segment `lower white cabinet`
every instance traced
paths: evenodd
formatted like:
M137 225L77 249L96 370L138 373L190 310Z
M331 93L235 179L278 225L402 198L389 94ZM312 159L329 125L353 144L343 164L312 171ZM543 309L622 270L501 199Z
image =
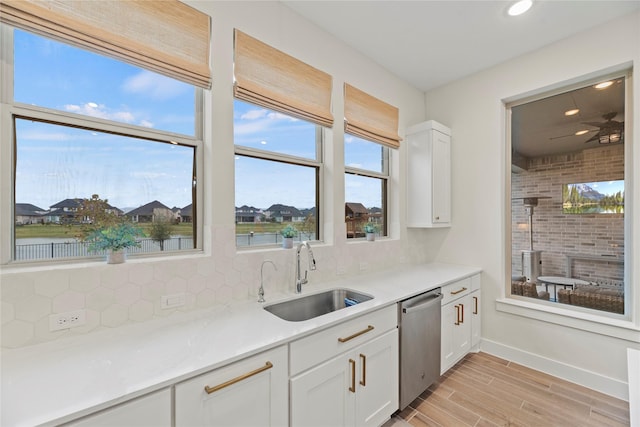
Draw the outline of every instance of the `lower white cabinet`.
M398 409L398 344L397 311L394 305L318 333L291 345L292 376L290 383L290 409L292 426L380 426ZM310 359L307 355L316 354L315 345L326 349L329 345L328 341L347 346L342 351L336 350L332 356L310 367L303 362ZM300 373L296 370L295 366L300 366Z
M167 427L171 426L171 390L167 388L126 402L97 413L67 424L64 426L83 427L111 427L116 426L139 427Z
M441 326L441 374L443 374L466 355L472 349L476 350L479 344L481 331L480 300L480 274L441 287L442 288L443 298L442 303Z
M285 345L223 367L175 385L175 426L288 426L288 351Z
M336 357L291 379L291 422L295 426L379 426L398 408L398 330L394 329L349 352Z

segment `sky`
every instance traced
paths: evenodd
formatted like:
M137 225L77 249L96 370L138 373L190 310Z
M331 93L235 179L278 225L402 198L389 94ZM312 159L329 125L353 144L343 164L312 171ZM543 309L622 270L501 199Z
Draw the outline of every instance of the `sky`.
M170 207L184 207L190 204L194 148L113 135L96 131L18 119L17 124L16 202L33 204L44 209L66 198L90 198L94 193L118 208L132 208L157 200ZM189 85L134 66L19 30L14 30L15 53L14 98L18 102L140 126L194 136L195 89ZM278 202L305 209L315 206L315 169L236 156L236 206L247 205L264 208ZM315 125L236 100L234 106L234 142L238 145L315 160ZM347 135L345 141L346 165L380 171L381 146ZM380 180L368 180L351 175L346 178L346 197L348 202L362 202L366 207L380 206Z

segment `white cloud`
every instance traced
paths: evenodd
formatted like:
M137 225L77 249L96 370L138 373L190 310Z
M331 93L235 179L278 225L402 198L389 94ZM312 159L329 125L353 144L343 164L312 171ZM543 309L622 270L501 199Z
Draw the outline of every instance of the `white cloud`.
M358 163L349 163L347 166L349 167L358 168L362 169L363 167L363 165Z
M126 111L111 111L103 104L97 104L93 102L89 102L81 105L71 104L64 105L64 109L69 112L85 115L92 117L123 122L127 123L131 123L135 121L133 113Z
M252 120L261 119L267 116L268 111L265 109L251 109L253 110L249 110L239 117L243 120Z
M123 84L122 87L125 92L144 95L156 100L164 100L173 98L178 96L189 90L190 86L177 80L148 71L143 70L137 74L126 79Z
M151 122L147 120L141 120L139 124L140 126L149 128L153 128L154 126L155 125Z

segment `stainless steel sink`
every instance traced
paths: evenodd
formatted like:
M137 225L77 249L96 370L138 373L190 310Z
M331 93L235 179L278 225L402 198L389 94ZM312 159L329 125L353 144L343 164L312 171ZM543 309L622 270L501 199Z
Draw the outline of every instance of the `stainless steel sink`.
M355 304L370 300L374 297L346 289L334 289L320 293L308 295L294 299L264 306L265 310L287 321L302 321L311 319L338 310L343 309Z

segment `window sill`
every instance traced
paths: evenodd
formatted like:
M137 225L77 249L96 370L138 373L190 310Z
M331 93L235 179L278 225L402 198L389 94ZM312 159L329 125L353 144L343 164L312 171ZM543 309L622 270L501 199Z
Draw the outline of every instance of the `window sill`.
M534 303L514 298L502 298L495 301L497 311L568 327L602 335L622 339L636 343L640 343L640 327L628 320L621 317L617 318L558 307L538 303Z

